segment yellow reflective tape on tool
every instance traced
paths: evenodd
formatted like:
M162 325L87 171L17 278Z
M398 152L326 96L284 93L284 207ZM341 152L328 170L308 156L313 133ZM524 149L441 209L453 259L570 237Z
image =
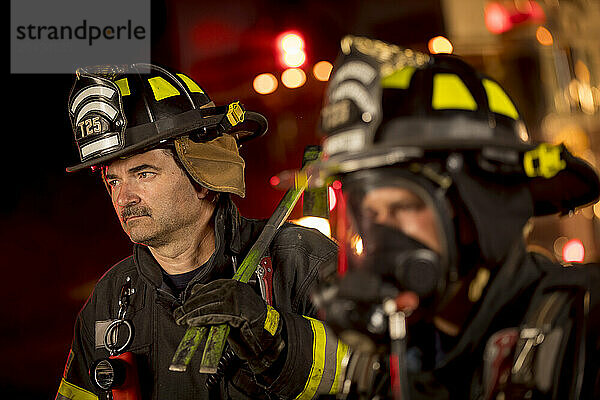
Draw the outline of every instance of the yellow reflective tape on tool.
M227 115L228 120L233 127L239 123L244 121L245 113L245 112L239 103L239 101L237 101L230 104L229 105Z
M536 177L540 176L547 179L551 178L566 167L566 162L561 159L562 146L553 145L542 143L534 149L526 152L523 159L523 165L525 172L528 177Z

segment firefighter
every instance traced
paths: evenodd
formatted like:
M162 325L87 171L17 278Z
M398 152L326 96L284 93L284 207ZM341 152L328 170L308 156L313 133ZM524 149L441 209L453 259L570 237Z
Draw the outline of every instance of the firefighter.
M331 391L338 372L335 355L346 350L316 316L308 293L317 285L321 270L335 268L336 244L315 230L286 224L278 232L260 263L263 272L252 285L230 279L266 223L241 217L229 195L245 196L244 161L237 152L241 143L265 133L268 125L262 114L245 110L238 102L216 107L202 88L188 76L149 64L81 68L77 72L68 105L74 136L82 162L66 169L71 172L92 168L101 176L123 229L134 244L133 254L106 271L76 319L74 337L56 399L134 398L155 399L248 398L309 398ZM171 360L188 327L208 326L228 323L230 332L217 374L199 374L200 355L192 358L186 372L170 370Z
M539 253L528 252L523 236L530 217L554 214L564 215L598 200L600 182L591 166L571 154L564 146L531 142L524 124L512 100L495 80L482 74L456 56L424 54L366 37L348 36L341 41L341 52L331 77L322 114L323 150L328 158L315 168L320 183L336 177L341 180L345 211L340 220L340 269L344 276L315 294L328 324L351 348L343 379L342 398L447 399L600 399L599 304L600 273L598 265L561 265Z

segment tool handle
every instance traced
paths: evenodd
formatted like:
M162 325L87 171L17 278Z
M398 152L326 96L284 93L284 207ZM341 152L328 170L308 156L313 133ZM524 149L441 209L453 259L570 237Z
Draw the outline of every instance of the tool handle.
M195 353L199 345L207 334L208 330L206 326L199 327L190 326L187 329L173 357L169 370L179 372L185 372L192 357Z
M286 220L306 187L306 179L303 185L299 187L290 189L288 191L263 229L257 240L252 247L233 277L233 279L247 283L250 278L257 268L263 255L274 237L278 229ZM201 373L215 373L218 366L229 330L228 325L216 325L211 327L209 335L201 363L200 370Z

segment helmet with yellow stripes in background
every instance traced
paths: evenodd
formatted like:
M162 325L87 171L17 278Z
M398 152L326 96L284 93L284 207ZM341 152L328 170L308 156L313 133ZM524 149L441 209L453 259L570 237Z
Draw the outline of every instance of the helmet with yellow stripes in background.
M522 178L531 190L535 205L534 215L546 215L558 212L565 213L591 202L597 197L599 189L596 174L590 166L579 158L573 157L565 147L532 143L524 123L513 101L500 85L492 78L484 75L458 57L450 55L429 55L367 38L348 36L342 40L342 56L332 74L322 115L322 129L326 136L323 144L324 152L331 161L329 165L345 171L394 164L399 156L404 162L415 158L408 153L423 154L431 152L452 153L472 150L477 153L476 168L504 178Z
M258 113L244 110L243 106L237 101L225 106L216 106L201 87L187 75L171 71L156 65L142 63L129 65L109 65L86 67L77 70L75 82L71 91L68 105L74 136L81 162L66 169L70 172L105 164L113 160L148 150L167 143L175 143L176 152L188 172L195 180L213 190L219 190L219 184L211 184L211 177L204 179L199 173L195 156L193 145L226 138L208 150L198 145L198 152L215 151L219 153L215 161L232 164L238 164L235 171L243 170L243 163L237 149L240 143L264 134L267 129L267 122L264 116ZM241 188L232 192L243 195L243 183L233 185Z
M503 263L518 239L522 237L524 226L532 216L567 212L596 201L600 192L600 182L592 167L572 154L562 145L534 144L513 101L497 81L479 72L459 57L448 55L429 55L365 37L347 36L341 40L341 51L331 75L321 116L321 129L325 136L323 143L323 160L314 166L316 184L329 182L335 177L341 180L346 209L340 241L340 270L353 270L340 288L346 298L358 295L354 316L344 312L344 301L336 302L341 308L327 308L333 327L338 321L343 330L361 331L374 338L377 328L372 326L372 314L362 319L357 310L369 297L372 304L394 296L394 290L415 292L420 300L420 309L430 309L430 317L453 300L452 284L464 279L475 280L478 265L497 266ZM422 232L381 224L378 213L369 206L381 207L387 200L382 196L372 203L368 197L378 189L403 190L403 200L389 204L388 214L431 210L436 239ZM385 286L392 281L396 287Z

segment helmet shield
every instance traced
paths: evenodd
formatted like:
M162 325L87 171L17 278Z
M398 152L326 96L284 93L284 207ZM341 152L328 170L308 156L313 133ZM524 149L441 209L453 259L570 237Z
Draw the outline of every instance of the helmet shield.
M90 76L86 75L75 81L72 91L72 95L69 102L69 112L75 139L82 162L94 157L122 149L125 144L124 132L127 122L123 109L122 97L116 84L111 80L96 76Z

